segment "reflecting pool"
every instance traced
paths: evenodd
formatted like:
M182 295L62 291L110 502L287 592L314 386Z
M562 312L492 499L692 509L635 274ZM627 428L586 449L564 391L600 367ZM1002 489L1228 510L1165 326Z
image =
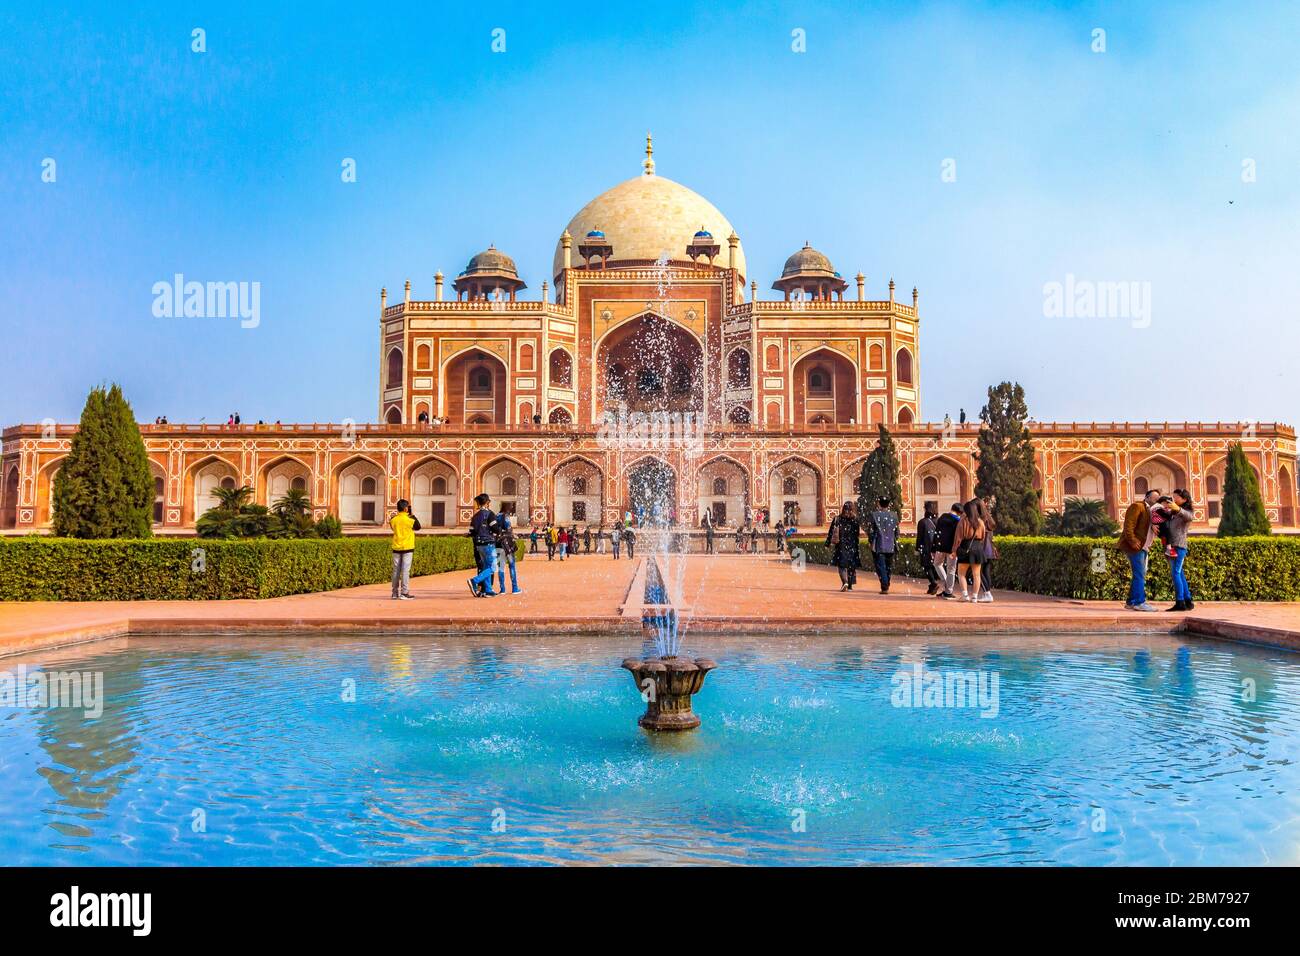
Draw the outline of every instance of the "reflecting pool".
M1145 636L720 636L688 633L682 653L707 655L719 663L693 704L704 725L690 733L655 736L636 727L644 706L620 660L644 652L638 641L605 635L308 636L137 638L0 661L11 690L34 674L102 675L102 713L10 697L0 709L0 857L9 865L516 864L1293 864L1300 855L1300 656L1234 645Z

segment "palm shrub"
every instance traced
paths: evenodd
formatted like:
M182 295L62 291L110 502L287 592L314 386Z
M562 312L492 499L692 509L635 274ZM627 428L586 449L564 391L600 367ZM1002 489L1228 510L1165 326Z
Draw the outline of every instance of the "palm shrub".
M310 515L310 500L303 489L290 488L285 494L274 502L271 510L272 520L267 533L270 538L305 538L318 537L317 523L313 521Z
M218 500L218 504L204 513L196 523L196 533L202 538L246 538L266 536L271 525L271 516L267 507L253 503L253 489L247 485L235 488L215 488L212 493Z
M1109 515L1104 500L1069 497L1065 499L1063 510L1049 512L1044 519L1043 533L1048 536L1059 537L1104 538L1118 534L1119 526Z

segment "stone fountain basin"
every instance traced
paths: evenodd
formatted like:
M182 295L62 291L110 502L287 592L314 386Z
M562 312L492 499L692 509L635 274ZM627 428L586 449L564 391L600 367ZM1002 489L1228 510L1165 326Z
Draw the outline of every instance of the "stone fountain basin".
M701 689L707 673L717 666L712 659L665 656L646 659L630 658L624 660L621 666L632 674L639 693L649 693L646 711L638 721L640 726L654 731L676 731L692 729L700 725L700 719L692 712L691 697ZM647 686L647 680L653 683Z

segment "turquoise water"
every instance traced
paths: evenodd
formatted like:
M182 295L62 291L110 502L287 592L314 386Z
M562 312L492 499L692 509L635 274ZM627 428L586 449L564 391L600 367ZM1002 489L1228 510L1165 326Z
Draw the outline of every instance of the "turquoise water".
M643 706L620 660L641 651L640 642L600 636L299 637L135 639L27 659L0 659L0 667L103 672L105 706L98 720L74 709L0 708L0 858L7 864L723 863L785 864L1261 864L1297 862L1300 817L1300 656L1231 645L1139 636L1079 637L721 637L687 633L687 646L718 661L695 705L704 727L677 737L651 737L634 723ZM985 678L984 706L897 706L902 677L967 670Z

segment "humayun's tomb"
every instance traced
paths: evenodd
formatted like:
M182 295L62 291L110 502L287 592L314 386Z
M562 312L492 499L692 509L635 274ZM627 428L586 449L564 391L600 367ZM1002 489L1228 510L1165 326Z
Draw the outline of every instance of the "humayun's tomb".
M760 299L739 238L722 212L688 188L657 175L648 139L642 174L604 192L578 211L557 240L551 276L534 301L518 297L525 286L511 257L491 247L471 258L445 297L443 275L435 274L432 300L380 296L378 424L142 425L157 490L154 517L159 533L185 533L213 500L213 488L247 483L267 505L293 486L309 491L316 515L337 514L349 532L379 531L388 511L404 496L429 529L464 527L477 492L489 492L497 506L529 519L608 524L649 496L665 501L677 525L696 526L707 507L721 525L735 525L749 507L816 526L847 497L884 421L896 440L904 476L903 519L910 522L927 499L946 506L973 493L977 421L963 425L920 422L919 293L901 302L890 279L887 298L867 299L863 274L855 275L855 296L827 256L806 244L787 259L773 299ZM1103 499L1113 517L1145 487L1188 487L1196 500L1199 531L1216 525L1228 446L1243 439L1274 528L1296 527L1296 440L1292 426L1256 423L1033 423L1031 427L1044 510L1059 509L1067 496ZM45 423L6 428L0 459L0 527L13 534L48 528L53 480L76 426ZM987 382L972 382L972 396L982 396Z

